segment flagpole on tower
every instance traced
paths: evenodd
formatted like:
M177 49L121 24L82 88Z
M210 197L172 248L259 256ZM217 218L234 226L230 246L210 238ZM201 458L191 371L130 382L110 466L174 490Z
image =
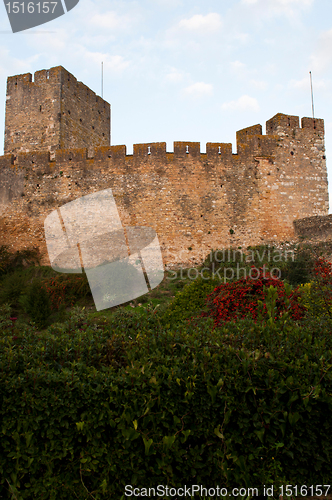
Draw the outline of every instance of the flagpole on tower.
M103 61L101 64L101 96L103 99Z
M312 75L310 70L309 74L310 72L310 79L311 89L311 93L312 109L312 113L314 119L314 107L313 94L312 79Z

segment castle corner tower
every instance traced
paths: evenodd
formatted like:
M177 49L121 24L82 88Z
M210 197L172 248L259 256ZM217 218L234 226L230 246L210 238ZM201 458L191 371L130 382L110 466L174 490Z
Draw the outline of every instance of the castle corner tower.
M15 154L20 152L43 151L52 152L59 149L68 149L110 145L110 104L97 95L85 85L80 82L61 65L47 70L38 71L34 73L34 81L31 73L13 76L7 79L7 85L4 154Z

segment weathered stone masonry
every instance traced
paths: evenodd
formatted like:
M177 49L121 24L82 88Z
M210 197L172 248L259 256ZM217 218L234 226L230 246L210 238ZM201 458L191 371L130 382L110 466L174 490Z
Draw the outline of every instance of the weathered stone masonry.
M237 132L237 154L232 154L232 145L223 143L206 143L206 153L200 153L200 142L174 142L174 153L166 153L166 143L134 144L133 155L126 155L126 146L110 146L110 106L61 67L35 73L33 83L31 74L9 77L7 87L5 145L5 155L0 158L0 244L7 244L16 249L37 245L41 248L45 264L49 264L43 228L44 219L54 209L81 196L111 187L124 226L149 226L156 230L161 244L164 261L167 265L197 263L211 250L232 245L237 247L265 243L275 243L296 238L293 221L312 216L324 216L328 214L328 189L324 142L324 123L322 119L302 118L300 127L299 117L278 114L266 122L266 135L262 135L262 125L256 125Z

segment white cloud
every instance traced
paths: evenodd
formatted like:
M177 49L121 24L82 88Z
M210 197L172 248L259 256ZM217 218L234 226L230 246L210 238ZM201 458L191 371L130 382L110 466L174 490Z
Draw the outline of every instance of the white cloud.
M110 55L106 53L96 52L91 52L87 50L83 47L81 47L82 52L80 57L84 60L90 60L94 64L99 66L103 61L104 67L105 72L110 71L116 73L120 73L130 65L129 61L126 61L123 56L119 55Z
M118 55L113 55L115 56L107 56L106 61L106 62L111 70L112 71L117 72L121 72L130 65L129 61L126 61L122 56Z
M110 11L100 14L96 14L91 17L88 22L89 24L98 28L99 30L104 28L112 32L116 31L117 32L129 31L127 30L133 25L134 19L128 15L119 15L115 11Z
M234 61L232 62L231 63L231 67L236 70L240 69L244 69L246 66L246 64L239 61Z
M332 61L332 29L322 33L319 41L312 54L310 58L311 59L312 69L319 72L325 70L331 65Z
M310 76L308 72L308 76L303 78L300 80L296 80L292 79L289 83L289 87L291 88L303 90L310 92ZM315 80L312 77L313 88L320 89L325 89L327 88L327 84L325 80L318 80L320 79Z
M206 95L211 95L213 91L213 85L202 82L197 82L185 88L184 91L186 94L194 97L198 97Z
M184 73L181 71L175 68L172 68L168 74L166 75L166 79L171 82L176 83L182 81L184 77Z
M222 25L221 16L216 13L211 13L206 15L197 14L189 18L183 19L178 22L168 29L166 30L163 43L163 46L168 49L174 49L193 53L203 51L203 45L204 41L210 43L211 36L217 37L223 33L221 29Z
M19 74L29 73L29 72L33 74L35 72L30 68L35 66L41 54L36 54L30 57L21 59L17 58L13 58L8 48L0 47L0 77L2 81L6 81L7 77L12 76Z
M208 33L219 30L221 28L222 24L220 15L217 13L211 13L204 16L200 14L195 15L188 19L181 20L178 24L178 28L193 32L200 33Z
M222 109L226 110L247 111L259 111L259 105L257 99L249 96L248 95L244 95L235 100L223 103L221 107Z
M246 5L252 8L260 17L266 15L270 16L277 15L284 15L295 20L297 15L299 11L304 10L310 8L313 4L315 0L241 0L241 5Z
M230 63L231 67L232 70L239 73L243 73L246 68L246 64L243 63L239 61L234 61Z
M248 33L236 32L232 35L231 34L232 39L237 40L238 40L242 43L248 43L249 39L250 39L250 35Z
M72 55L71 59L80 61L84 61L85 68L101 68L101 61L103 64L105 74L108 72L119 74L123 72L130 64L130 61L128 61L121 55L111 55L105 52L100 52L87 50L85 46L78 44L72 47Z
M267 82L253 79L252 81L251 79L249 83L259 90L266 90L268 85L267 86Z
M154 8L157 3L161 8L173 9L181 6L181 0L151 0L151 4Z
M264 5L268 7L274 6L276 9L280 9L281 10L286 9L292 6L297 6L302 8L305 7L311 6L314 2L314 0L242 0L241 4L256 5Z

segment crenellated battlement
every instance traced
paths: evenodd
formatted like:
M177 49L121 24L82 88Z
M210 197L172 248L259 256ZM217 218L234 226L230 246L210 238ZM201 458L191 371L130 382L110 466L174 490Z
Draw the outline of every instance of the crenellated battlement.
M108 103L105 101L93 91L83 83L78 81L75 76L70 73L62 66L58 66L49 69L36 71L33 75L30 73L8 77L7 82L7 99L17 89L14 87L28 87L26 88L41 87L47 84L49 87L57 85L64 85L68 88L71 87L76 94L81 98L95 100L99 109L105 108Z
M266 134L287 133L296 129L300 129L298 116L287 115L279 113L266 122ZM301 129L311 129L315 133L324 133L324 119L312 118L305 117L301 119Z
M237 154L232 154L232 143L206 143L206 153L201 152L200 142L182 141L173 141L173 152L167 152L166 142L156 142L133 144L133 155L127 155L127 149L125 145L103 146L91 146L83 148L63 148L52 151L37 151L19 152L15 154L8 154L0 157L0 168L5 166L16 165L26 168L35 164L43 165L55 162L61 164L69 162L85 162L93 159L98 162L111 160L117 162L142 160L163 162L180 160L219 161L232 161L234 157L247 159L251 156L269 157L274 155L276 146L279 139L279 134L295 130L299 132L304 131L313 138L320 134L324 133L324 119L301 118L301 129L299 125L299 117L279 114L266 122L267 135L262 135L262 126L259 124L236 131L237 149ZM28 81L27 75L22 75L24 81ZM36 73L46 73L45 70Z

